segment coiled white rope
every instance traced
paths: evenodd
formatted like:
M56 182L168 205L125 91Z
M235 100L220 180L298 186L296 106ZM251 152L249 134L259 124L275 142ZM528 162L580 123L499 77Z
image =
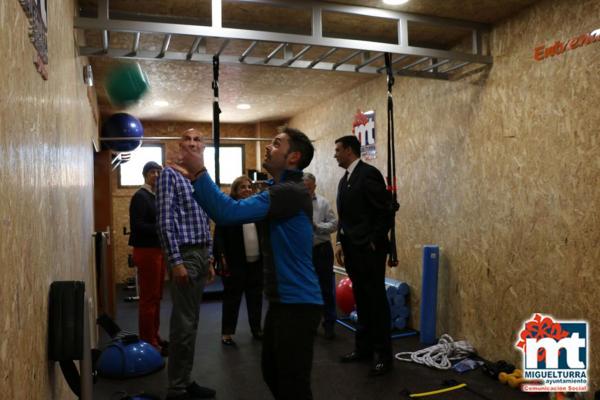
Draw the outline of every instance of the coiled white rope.
M440 338L437 345L413 352L401 352L396 354L395 358L400 361L411 362L424 365L441 370L448 370L452 366L451 361L463 359L475 352L473 346L466 341L454 341L452 337L447 334L443 334Z

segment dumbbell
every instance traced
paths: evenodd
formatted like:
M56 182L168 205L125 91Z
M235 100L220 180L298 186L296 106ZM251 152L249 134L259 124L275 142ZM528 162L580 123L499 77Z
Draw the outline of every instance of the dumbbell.
M515 388L519 387L521 383L527 381L523 377L523 372L519 369L515 369L512 373L500 372L498 376L499 381L504 384L508 384L510 387Z
M511 376L508 379L508 385L512 388L519 388L522 383L530 382L523 377Z

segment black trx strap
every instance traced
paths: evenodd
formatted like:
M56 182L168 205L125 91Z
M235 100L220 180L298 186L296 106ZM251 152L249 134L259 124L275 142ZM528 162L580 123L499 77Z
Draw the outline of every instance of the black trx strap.
M213 58L213 77L212 86L214 98L213 101L213 123L212 127L215 163L215 174L214 179L216 184L219 185L220 183L219 150L220 144L220 119L219 115L221 111L219 107L219 85L218 81L219 77L219 56L215 55Z
M393 105L392 88L394 84L394 74L392 68L391 57L391 53L385 53L385 62L387 73L388 100L387 104L388 130L388 141L387 146L388 154L387 167L388 171L387 178L387 188L392 194L392 201L393 212L390 236L391 243L388 264L391 268L398 265L397 251L396 246L395 223L395 215L399 208L399 204L397 200L397 192L395 166L394 126Z

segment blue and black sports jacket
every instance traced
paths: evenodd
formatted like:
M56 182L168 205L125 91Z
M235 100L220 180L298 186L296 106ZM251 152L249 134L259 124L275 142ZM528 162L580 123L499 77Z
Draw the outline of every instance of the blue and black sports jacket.
M269 301L290 304L323 304L319 283L312 260L312 242L313 238L312 215L312 200L302 180L302 170L286 170L282 175L282 179L277 183L270 182L267 190L242 200L235 200L221 191L206 173L193 182L194 192L193 196L198 203L218 225L235 225L256 222L259 234L264 266L265 293Z

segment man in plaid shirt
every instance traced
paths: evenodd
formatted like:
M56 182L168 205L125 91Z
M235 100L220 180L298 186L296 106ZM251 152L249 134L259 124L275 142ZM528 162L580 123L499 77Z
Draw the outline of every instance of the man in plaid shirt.
M214 270L210 262L212 246L209 225L209 218L192 197L193 189L189 180L171 167L167 167L162 172L157 183L157 202L159 234L163 250L167 257L168 265L171 281L171 295L173 304L170 322L170 338L168 372L169 387L167 396L168 400L215 398L215 393L213 389L200 386L190 378L193 365L197 328L199 317L199 308L205 284L214 278ZM183 133L181 146L194 150L202 144L202 136L196 129L189 129Z

